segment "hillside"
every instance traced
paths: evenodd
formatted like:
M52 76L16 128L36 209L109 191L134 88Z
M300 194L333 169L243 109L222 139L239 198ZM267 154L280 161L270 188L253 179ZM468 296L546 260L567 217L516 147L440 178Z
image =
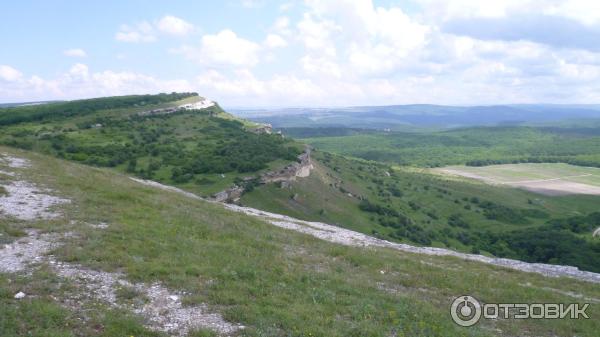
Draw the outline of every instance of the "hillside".
M0 109L0 144L31 150L95 166L112 167L121 172L127 172L143 178L181 186L203 195L208 196L232 186L236 181L268 169L278 168L294 160L301 150L302 146L277 135L253 132L258 125L240 120L225 112L217 104L192 93L112 97Z
M298 179L290 185L271 184L259 186L242 197L241 202L246 205L307 220L324 222L338 225L391 241L450 248L461 251L488 254L528 261L571 265L596 272L600 272L600 241L591 234L600 224L600 218L597 207L600 197L588 195L545 196L509 187L495 186L433 174L423 170L395 168L372 162L360 161L317 151L313 153L314 170L308 178Z
M211 336L215 334L249 336L510 336L518 334L594 336L600 327L597 320L506 320L484 321L472 329L460 328L449 319L448 310L452 297L467 292L486 302L504 303L513 301L565 303L600 300L600 293L595 285L571 279L551 278L453 258L422 255L383 248L361 248L330 243L270 225L259 219L227 210L221 206L162 189L147 187L111 170L94 168L19 150L0 147L2 180L5 192L0 201L4 207L17 197L23 206L0 216L0 230L2 241L0 260L0 332L1 336L42 335L79 336L161 336L168 335ZM593 305L587 312L592 318L599 314ZM19 254L20 247L28 247L25 254ZM22 292L23 299L12 298Z

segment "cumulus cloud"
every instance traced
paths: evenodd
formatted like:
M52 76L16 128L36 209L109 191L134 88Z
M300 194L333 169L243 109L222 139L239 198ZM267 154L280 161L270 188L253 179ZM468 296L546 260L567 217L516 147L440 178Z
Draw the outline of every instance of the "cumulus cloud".
M398 7L383 8L374 6L371 0L345 0L317 1L307 0L309 11L298 25L300 35L308 51L325 49L327 54L331 54L336 49L344 48L343 54L345 54L353 72L365 75L382 76L396 71L398 67L405 63L405 58L411 54L418 51L425 45L430 29L427 25L418 22L410 17Z
M16 81L20 79L22 75L22 73L16 69L7 65L0 65L0 79L5 80L3 81L11 82Z
M155 30L153 26L149 23L147 21L143 21L133 26L127 25L121 25L120 30L115 34L115 38L117 41L134 43L147 42L152 42L156 41Z
M410 10L400 2L374 2L370 0L307 0L282 8L275 7L280 16L260 30L263 35L249 39L244 31L226 29L203 35L195 45L188 40L182 47L170 51L196 62L199 67L186 79L164 80L136 72L94 71L81 62L55 78L26 77L10 66L0 66L0 94L4 97L27 91L42 95L83 96L87 93L122 93L164 90L196 90L227 105L332 105L430 103L453 104L489 104L504 102L594 103L600 99L600 48L596 41L600 40L600 2L579 0L503 0L491 1L469 0L413 0ZM197 30L192 24L174 16L165 16L157 20L122 26L114 37L121 42L151 42L165 36L188 36ZM270 4L267 0L240 2L249 6Z
M204 65L217 67L224 66L250 67L256 65L259 60L259 53L261 49L258 43L239 37L233 30L226 29L214 34L207 34L203 36L199 47L193 46L186 46L172 51L184 55L188 58Z
M589 25L566 17L542 15L526 15L520 14L502 18L483 18L455 19L447 22L441 27L445 31L452 34L469 36L483 40L504 40L513 41L526 40L545 44L561 48L572 48L587 49L600 52L600 46L598 42L600 38L600 24Z
M68 49L63 51L63 53L65 56L74 57L86 57L87 55L87 53L82 49L76 48L72 48L74 49Z
M154 22L143 21L133 25L124 24L120 26L119 31L115 34L115 38L117 41L133 43L148 42L155 42L158 38L159 33L175 36L184 36L194 31L194 25L177 16L167 15Z
M194 30L194 26L182 19L171 15L167 15L162 18L158 21L157 26L158 30L168 34L181 36L186 35Z
M288 45L287 41L277 34L268 34L266 38L265 37L264 45L269 48L278 48L285 47Z
M18 72L14 74L14 69L6 66L0 66L0 79L6 76L11 81L0 85L0 95L2 101L9 102L28 100L66 99L132 94L139 94L178 91L190 91L194 90L188 81L183 79L167 80L159 79L140 73L125 71L116 71L108 70L96 72L92 72L87 65L78 62L69 69L53 78L44 78L34 75L28 78Z

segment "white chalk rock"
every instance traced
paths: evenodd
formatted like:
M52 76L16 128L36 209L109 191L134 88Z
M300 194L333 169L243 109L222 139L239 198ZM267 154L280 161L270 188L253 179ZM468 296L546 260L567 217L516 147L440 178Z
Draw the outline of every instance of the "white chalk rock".
M26 294L22 292L19 292L13 296L15 297L13 298L17 299L21 299L25 297L26 295Z

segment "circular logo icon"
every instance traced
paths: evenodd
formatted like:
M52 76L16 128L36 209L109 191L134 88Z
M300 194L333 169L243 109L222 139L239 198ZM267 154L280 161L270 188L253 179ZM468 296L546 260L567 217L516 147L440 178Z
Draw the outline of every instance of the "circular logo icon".
M478 322L481 317L482 313L482 308L480 302L472 296L465 295L456 298L452 303L451 308L451 315L454 322L461 326L467 327L472 326Z

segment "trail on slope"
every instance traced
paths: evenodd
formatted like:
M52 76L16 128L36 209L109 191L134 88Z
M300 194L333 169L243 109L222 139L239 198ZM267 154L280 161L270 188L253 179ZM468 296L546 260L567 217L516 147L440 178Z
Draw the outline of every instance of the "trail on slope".
M256 217L276 226L310 235L326 241L350 246L365 247L369 246L389 248L405 252L438 256L451 256L467 260L475 261L522 271L536 273L551 277L567 277L600 284L600 274L581 270L576 267L535 263L530 263L512 259L489 257L481 255L461 253L448 249L432 247L419 247L406 244L394 243L351 230L323 223L306 221L279 214L264 211L248 207L244 207L231 204L221 204L227 209ZM207 200L189 192L155 182L134 178L130 178L135 181L146 185L182 194L188 197L209 202L215 202Z
M63 244L64 240L77 233L60 234L56 233L42 233L33 229L26 229L26 236L0 248L0 272L32 274L38 264L47 263L53 272L73 285L75 290L67 293L58 299L64 306L83 313L86 305L100 301L112 307L128 310L144 318L147 327L153 330L165 332L173 336L184 336L194 329L210 329L222 335L228 336L243 328L243 326L226 322L220 314L211 312L206 305L185 307L180 300L184 293L171 291L159 283L148 284L140 283L132 283L126 280L126 275L121 273L112 273L89 269L79 265L59 261L48 253ZM70 202L70 200L50 195L52 191L44 189L24 180L14 180L2 185L7 191L8 195L0 197L0 211L12 218L28 221L43 219L54 219L62 217L58 212L50 210L51 207ZM131 289L148 300L122 304L118 299L117 290L124 287ZM24 159L5 156L0 158L8 167L21 169L29 167L30 163ZM91 224L95 229L107 229L107 224ZM20 179L17 172L4 172L10 177Z

